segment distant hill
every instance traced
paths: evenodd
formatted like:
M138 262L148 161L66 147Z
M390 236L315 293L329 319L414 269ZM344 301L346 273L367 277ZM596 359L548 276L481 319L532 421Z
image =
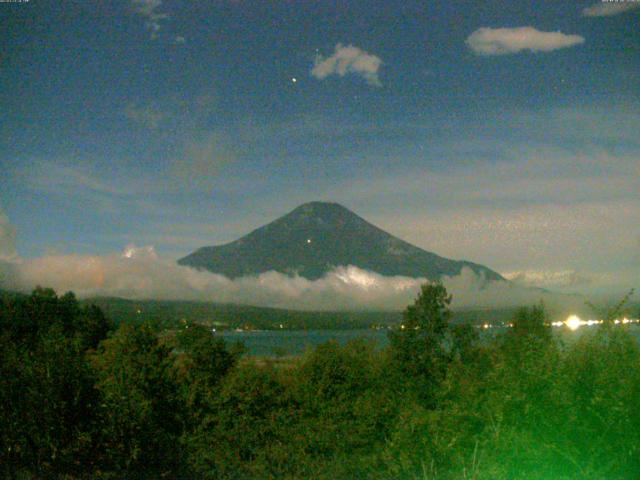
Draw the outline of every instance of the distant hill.
M223 329L247 328L265 330L277 330L281 328L292 330L323 329L358 329L381 325L387 326L397 324L402 318L401 312L365 311L300 311L256 306L193 301L132 300L113 297L96 297L83 300L84 303L97 305L112 319L117 323L142 323L150 321L166 328L172 328L184 321L193 322Z
M386 311L300 311L265 307L192 301L135 300L112 297L95 297L82 300L83 304L93 304L99 306L115 323L143 323L149 321L165 328L173 328L180 325L182 321L193 322L223 329L248 328L264 330L315 330L320 329L337 330L395 326L402 320L402 312ZM452 323L469 323L474 324L507 322L511 320L517 308L501 308L499 309L475 309L453 310Z
M204 247L177 261L182 265L222 274L230 278L260 274L269 271L276 271L287 274L297 274L311 280L319 279L334 267L351 265L387 276L425 277L432 280L459 274L463 267L467 267L489 280L505 280L501 275L486 267L469 261L448 259L414 246L380 229L339 204L322 202L309 202L298 207L286 215L228 244Z
M402 320L402 311L299 311L287 309L197 301L167 300L138 300L113 297L93 297L83 299L81 303L86 305L93 304L99 306L109 318L117 324L124 323L136 324L150 322L162 328L174 328L187 321L224 329L245 328L267 330L310 330L325 329L330 330L357 329L395 326ZM478 308L454 309L452 313L452 323L469 323L477 325L486 323L499 324L511 321L517 310L516 306L486 309ZM549 321L561 321L566 319L569 314L577 314L587 319L593 312L583 304L581 308L559 307L549 311ZM4 290L0 290L0 305L3 301L28 296L24 293ZM624 309L625 315L636 318L640 309L640 303L631 303Z

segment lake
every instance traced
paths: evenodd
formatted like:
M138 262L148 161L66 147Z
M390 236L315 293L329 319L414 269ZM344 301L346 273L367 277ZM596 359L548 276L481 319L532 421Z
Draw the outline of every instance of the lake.
M260 356L300 355L306 351L330 340L335 340L342 345L353 339L362 338L374 341L379 349L388 346L387 329L355 329L353 330L274 330L252 331L226 331L218 334L230 343L239 341L245 344L247 355ZM583 327L574 332L563 328L554 328L555 332L563 337L565 341L573 341L583 333L599 327ZM480 333L481 338L490 338L506 330L504 327L495 327L486 330L481 328ZM640 325L629 325L630 330L640 341Z
M375 341L379 348L383 348L388 344L387 329L357 329L355 330L280 330L246 331L239 332L233 331L226 331L221 335L227 342L232 343L238 341L244 343L248 355L262 356L285 355L298 355L303 353L308 349L313 348L330 340L337 340L341 345L357 338L363 338Z

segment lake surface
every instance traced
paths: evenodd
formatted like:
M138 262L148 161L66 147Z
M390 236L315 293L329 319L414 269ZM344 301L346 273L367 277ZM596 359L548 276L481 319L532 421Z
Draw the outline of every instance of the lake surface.
M283 355L298 355L304 353L307 349L311 349L330 340L335 340L341 344L345 344L349 341L359 338L364 338L368 340L373 340L378 348L384 348L388 343L387 334L388 330L384 329L377 330L373 329L359 329L355 330L291 330L247 331L240 332L228 331L221 334L225 341L232 343L238 341L244 343L248 355L264 356Z
M378 348L385 348L388 344L388 329L357 329L353 330L276 330L254 331L226 331L218 334L230 343L239 341L245 344L246 354L256 356L271 356L298 355L330 340L335 340L342 345L351 340L362 338L374 341ZM561 335L563 340L569 342L574 341L581 335L597 327L583 327L574 332L563 329L554 329L554 333ZM479 332L481 339L488 339L508 329L501 327L495 327L486 330L481 328ZM630 325L629 330L640 342L640 325Z

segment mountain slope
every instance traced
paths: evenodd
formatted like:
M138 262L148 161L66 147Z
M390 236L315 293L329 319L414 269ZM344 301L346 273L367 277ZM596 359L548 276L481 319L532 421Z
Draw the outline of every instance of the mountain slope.
M451 260L423 250L393 236L371 224L339 204L320 202L309 202L298 207L288 214L228 244L201 248L179 260L179 264L222 274L230 278L259 274L271 270L291 274L296 273L308 279L318 279L334 267L352 265L387 276L399 275L437 279L444 275L458 275L463 267L467 267L491 280L504 280L499 274L486 267L471 262Z

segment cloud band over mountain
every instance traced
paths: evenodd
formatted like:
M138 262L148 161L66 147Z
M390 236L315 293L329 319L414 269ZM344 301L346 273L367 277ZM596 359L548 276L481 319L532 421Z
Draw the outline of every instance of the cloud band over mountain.
M0 287L27 292L39 285L54 288L57 292L74 291L79 297L112 296L135 299L193 300L236 303L305 310L339 310L344 309L401 310L413 301L425 279L396 276L385 276L351 266L337 267L318 280L312 280L271 271L257 276L242 277L232 280L220 275L177 265L173 262L159 259L151 247L136 248L129 245L122 254L98 255L51 255L28 260L0 261ZM453 295L453 308L476 307L507 307L535 303L543 299L549 305L561 302L560 297L505 282L492 282L464 267L460 275L442 278L444 283Z

